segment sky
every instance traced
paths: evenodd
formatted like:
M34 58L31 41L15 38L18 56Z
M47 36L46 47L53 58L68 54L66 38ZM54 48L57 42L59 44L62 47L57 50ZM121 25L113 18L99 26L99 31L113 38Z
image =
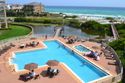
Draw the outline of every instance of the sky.
M125 7L125 0L5 0L8 2L6 3L12 4L19 3L20 4L24 4L32 2L41 2L43 5L48 6L88 6L103 7Z

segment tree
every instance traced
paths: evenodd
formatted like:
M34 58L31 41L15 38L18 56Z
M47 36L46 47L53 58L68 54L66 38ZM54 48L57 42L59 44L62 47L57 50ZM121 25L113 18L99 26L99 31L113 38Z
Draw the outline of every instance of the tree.
M116 20L115 19L111 17L108 17L105 19L110 21L108 22L116 22Z
M22 9L25 14L25 16L28 16L33 15L33 10L34 10L32 5L24 5L23 9Z

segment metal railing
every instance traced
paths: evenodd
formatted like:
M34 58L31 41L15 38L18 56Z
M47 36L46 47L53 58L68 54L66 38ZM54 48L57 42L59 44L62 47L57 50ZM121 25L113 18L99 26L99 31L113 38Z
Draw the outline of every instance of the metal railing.
M99 83L116 83L122 80L123 71L123 67L121 61L118 56L114 49L105 43L103 43L103 47L104 45L108 51L109 49L111 53L112 52L114 55L114 57L117 63L117 73L119 73L115 76L112 76L111 78L104 80L106 81L100 82L96 82Z

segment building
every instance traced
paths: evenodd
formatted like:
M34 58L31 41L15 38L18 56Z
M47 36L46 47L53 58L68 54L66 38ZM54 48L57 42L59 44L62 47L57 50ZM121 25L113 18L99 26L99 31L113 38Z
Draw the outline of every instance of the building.
M23 9L23 5L17 4L12 4L14 5L10 5L10 9L13 10L17 11L15 12L19 12Z
M7 18L6 13L6 5L5 0L0 0L0 28L4 28L2 27L8 28ZM6 25L4 26L1 25Z
M34 13L35 14L42 14L40 13L44 11L44 7L41 3L35 2L34 2L24 5L24 9L28 9Z

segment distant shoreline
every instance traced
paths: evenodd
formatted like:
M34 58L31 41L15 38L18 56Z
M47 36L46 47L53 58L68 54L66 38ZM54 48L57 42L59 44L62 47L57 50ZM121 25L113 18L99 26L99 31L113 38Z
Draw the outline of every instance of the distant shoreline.
M103 18L107 17L120 18L124 18L125 20L125 8L122 8L118 7L120 8L116 7L88 7L74 6L45 6L45 11L47 12L54 13L58 14L61 13L69 15L85 16L92 17L99 17Z
M59 14L61 13L64 14L71 16L73 16L73 15L81 17L82 16L91 17L100 18L104 18L108 17L117 18L115 19L120 18L121 18L125 19L125 16L121 16L109 15L96 14L79 14L71 13L59 12L50 12L48 13Z
M45 5L45 7L80 7L93 8L113 8L117 9L115 8L121 9L125 9L125 7L103 7L99 6L101 7L97 6L57 6Z

